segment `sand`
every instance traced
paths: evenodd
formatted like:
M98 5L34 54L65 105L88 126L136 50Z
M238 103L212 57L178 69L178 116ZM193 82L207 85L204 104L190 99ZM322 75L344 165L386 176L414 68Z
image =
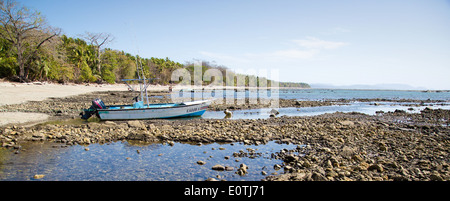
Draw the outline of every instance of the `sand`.
M47 120L49 117L49 115L41 113L34 113L14 112L0 112L0 126L11 124L15 125L24 123L39 122Z
M105 85L94 84L86 85L80 85L70 84L66 85L37 82L33 83L22 83L4 82L0 82L0 105L19 104L29 101L41 101L51 97L64 97L77 95L97 91L124 91L129 89L125 84ZM20 124L30 122L46 121L49 117L47 114L37 113L9 112L0 112L0 126L11 124Z
M41 82L33 84L34 83L22 83L0 82L0 105L11 104L19 104L23 103L27 101L41 101L47 98L52 97L64 97L77 95L97 91L111 91L109 90L120 91L127 90L127 86L123 84L109 85L104 85L92 84L88 86L84 85L79 85L71 84L67 85L55 84L41 83Z

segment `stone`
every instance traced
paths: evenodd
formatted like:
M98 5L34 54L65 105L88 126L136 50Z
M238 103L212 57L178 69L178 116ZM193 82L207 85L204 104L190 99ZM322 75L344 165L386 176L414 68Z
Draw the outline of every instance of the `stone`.
M430 178L431 181L444 181L444 180L437 171L436 171L432 173L429 178Z
M198 165L203 165L207 163L204 161L200 161L202 160L198 161L197 162Z
M344 147L341 152L340 154L345 157L352 157L350 156L354 155L354 149L351 148L347 146L344 146Z
M363 158L358 154L356 154L352 156L352 159L357 162L362 162L363 160Z
M135 121L127 121L128 126L131 128L145 129L146 131L146 127L138 120L133 120Z
M315 173L317 172L313 173L311 176L311 179L314 181L327 181L327 178L321 174L319 173Z
M234 169L234 168L230 166L226 166L225 169L227 171L233 171Z
M279 164L275 164L274 167L275 170L277 170L281 169L281 166Z
M375 170L379 172L383 172L384 170L383 166L380 164L372 164L374 165L370 165L367 169L367 170L371 171Z
M173 129L174 128L170 125L163 125L161 128L162 131L172 131Z
M339 123L344 126L354 126L354 122L346 120L347 121L340 121Z
M212 168L212 170L220 171L224 171L225 169L225 167L221 165L214 165Z
M32 177L35 179L41 179L45 177L45 175L41 174L37 174Z

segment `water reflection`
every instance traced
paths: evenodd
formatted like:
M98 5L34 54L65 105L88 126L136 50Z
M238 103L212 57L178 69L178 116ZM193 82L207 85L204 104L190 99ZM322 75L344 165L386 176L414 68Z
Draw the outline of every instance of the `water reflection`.
M450 103L440 103L437 105L430 103L419 107L415 106L413 107L409 105L412 103L404 103L382 102L375 104L371 102L356 102L354 103L350 103L347 105L334 105L330 106L308 107L297 108L295 107L277 108L279 114L276 116L312 116L324 114L328 113L341 112L358 112L370 115L377 115L376 111L392 112L398 109L403 110L409 113L420 113L420 111L430 106L434 109L450 109ZM260 109L234 110L229 118L232 119L265 119L270 118L272 108L262 108ZM208 119L221 119L226 116L223 111L206 111L201 118Z
M265 176L261 174L262 169L269 174L277 172L271 167L282 162L270 157L272 153L277 152L284 148L291 149L297 145L283 145L271 142L265 145L244 145L239 143L231 144L219 144L215 143L201 146L177 143L171 145L158 143L144 143L137 141L128 141L105 144L92 144L86 147L78 145L72 146L65 146L57 143L47 142L32 142L22 143L22 151L15 155L11 149L0 148L0 180L36 180L32 177L37 174L45 175L41 180L98 180L102 181L115 180L148 180L157 181L162 180L175 181L179 180L188 181L204 180L210 177L228 180L262 180ZM248 148L254 149L256 153L260 153L260 157L253 158L245 157L234 157L232 153L247 152ZM249 175L241 176L234 173L242 162L249 166ZM210 168L218 164L233 167L235 171L215 171ZM207 164L201 165L196 163L203 160Z

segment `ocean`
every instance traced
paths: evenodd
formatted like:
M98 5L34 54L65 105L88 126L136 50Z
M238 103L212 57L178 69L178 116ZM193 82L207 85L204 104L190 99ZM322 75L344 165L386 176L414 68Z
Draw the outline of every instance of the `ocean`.
M359 99L381 99L400 100L404 99L415 100L433 100L450 101L450 91L421 91L389 90L363 90L341 89L281 89L277 90L216 90L199 90L183 92L180 92L179 96L182 97L207 98L219 98L223 97L242 98L257 98L259 97L288 99L307 100L313 101L318 100L337 100L342 99L346 100Z

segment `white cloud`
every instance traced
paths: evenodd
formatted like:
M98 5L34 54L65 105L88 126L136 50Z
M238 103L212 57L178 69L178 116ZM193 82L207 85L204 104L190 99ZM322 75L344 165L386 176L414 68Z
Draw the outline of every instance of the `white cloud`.
M292 47L283 49L271 51L272 52L249 53L237 55L233 54L213 53L215 52L201 51L199 53L207 58L204 59L210 59L219 63L227 66L232 68L234 67L252 65L261 62L277 64L281 62L295 62L305 60L316 59L324 51L329 50L336 49L349 44L344 42L337 42L321 40L317 38L313 37L306 37L305 39L297 40L290 40L291 46Z
M310 49L334 49L347 45L347 43L341 42L336 42L321 40L314 37L307 37L306 39L300 40L293 40L293 42L302 47Z
M313 57L319 53L319 51L314 49L304 50L292 49L288 49L290 50L284 50L278 51L271 53L271 57L272 56L279 58L301 59L308 59Z
M345 33L347 33L352 32L350 30L345 28L339 27L335 27L335 28L319 33L322 35L335 35Z
M223 61L242 62L240 63L249 61L245 58L237 57L224 54L218 53L208 52L204 51L200 51L199 53L204 56L214 59L214 60Z

